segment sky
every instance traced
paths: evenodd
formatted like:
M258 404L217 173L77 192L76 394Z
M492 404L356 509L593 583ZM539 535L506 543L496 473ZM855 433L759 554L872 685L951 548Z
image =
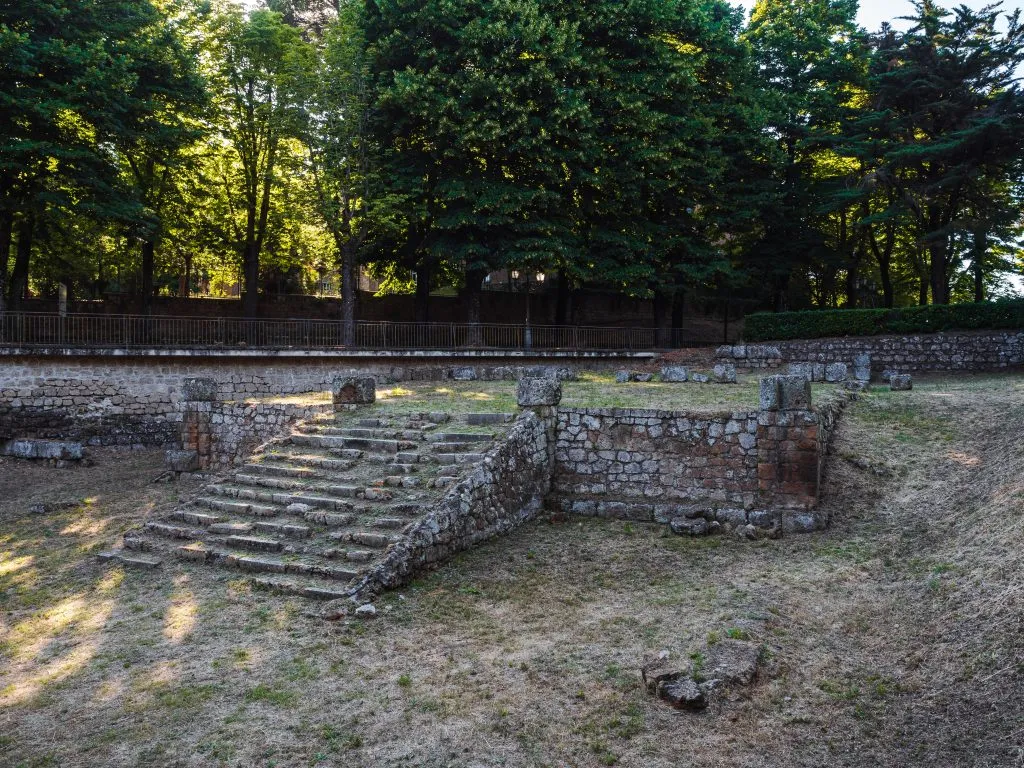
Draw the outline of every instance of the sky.
M907 27L906 23L896 21L897 17L909 15L912 10L912 3L908 0L861 0L859 9L858 20L862 26L871 31L877 30L883 21L889 21L897 29ZM980 1L976 0L940 0L938 4L948 9L961 5L966 5L974 9L979 9L989 4L989 0ZM1004 0L1003 11L1011 11L1024 8L1024 0ZM754 0L738 0L748 10L754 6Z

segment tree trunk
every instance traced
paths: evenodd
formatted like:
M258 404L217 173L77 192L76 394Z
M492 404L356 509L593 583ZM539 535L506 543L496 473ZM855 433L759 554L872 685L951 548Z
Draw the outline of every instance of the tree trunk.
M859 271L861 256L860 248L855 248L848 264L846 279L847 308L854 309L858 307L857 285L859 277Z
M947 250L948 246L947 237L931 242L929 247L930 257L930 282L933 304L949 304L949 291L947 263Z
M928 304L929 296L929 285L928 276L925 274L921 274L919 278L919 294L918 301L920 306L925 306Z
M1 211L0 216L0 315L6 310L6 294L8 265L13 232L13 215L7 211Z
M184 298L189 298L191 291L192 267L194 257L190 250L184 257L185 266L184 275L184 289L182 292Z
M481 304L482 282L486 275L486 270L478 269L467 269L465 273L466 284L465 289L466 321L471 327L468 329L467 342L470 346L482 346L482 336L480 327L481 317Z
M356 287L356 260L355 249L350 241L346 241L342 250L341 268L342 296L342 312L343 334L342 342L347 348L355 345Z
M432 265L429 258L425 257L416 265L416 288L414 306L415 322L420 323L427 323L431 320L429 311L432 274Z
M974 301L978 303L985 301L984 279L985 275L985 264L988 247L987 233L983 230L976 230L974 234L973 241L972 269L974 277Z
M570 292L570 287L566 275L560 269L556 290L555 325L560 326L564 326L569 316Z
M653 316L655 331L655 345L662 350L671 347L671 312L673 300L673 294L662 291L655 291L652 302Z
M685 305L685 296L682 286L677 286L677 290L674 293L673 298L671 323L672 327L672 348L681 348L683 345L683 332Z
M26 213L19 222L16 229L17 235L17 243L16 256L9 294L9 307L11 311L20 311L27 291L32 243L35 225L35 213Z
M142 308L143 314L150 315L152 311L152 302L154 290L154 267L156 242L149 238L142 243L141 252L141 268L142 272L141 279Z
M883 304L885 308L893 308L894 304L894 293L891 272L891 254L878 254L878 263L883 292Z

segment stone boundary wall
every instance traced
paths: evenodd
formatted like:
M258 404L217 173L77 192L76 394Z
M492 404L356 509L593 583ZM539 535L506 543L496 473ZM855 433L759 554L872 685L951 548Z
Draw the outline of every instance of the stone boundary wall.
M392 545L383 561L372 569L352 590L352 599L359 602L370 599L381 591L402 585L418 572L482 541L510 531L536 516L543 507L543 500L549 489L551 474L549 451L549 432L552 424L529 409L521 414L502 441L493 446L471 474L451 487L433 511L404 533L402 540Z
M245 463L259 446L283 434L297 422L333 412L334 408L330 401L314 404L299 404L250 400L251 401L184 402L180 434L180 445L183 450L196 452L200 469L215 472Z
M873 376L879 377L886 372L996 371L1024 366L1024 331L980 331L976 332L947 332L932 334L898 335L865 337L848 337L772 342L772 346L778 346L785 361L842 362L851 365L854 357L864 354L871 355Z
M785 531L823 529L828 522L815 510L829 446L840 415L852 395L838 394L817 408L790 410L768 409L711 414L637 409L559 409L556 428L556 445L550 506L567 514L667 522L676 517L698 515L734 525L751 524L768 528L778 522Z
M543 357L421 354L387 355L245 354L236 350L228 353L156 355L140 354L95 355L0 354L0 439L30 437L77 440L95 445L120 445L170 447L178 442L182 415L182 388L185 378L210 378L217 383L217 399L227 401L256 397L330 391L333 381L354 374L372 375L382 383L416 380L452 380L453 374L482 380L512 380L535 368L569 371L621 366L621 356Z
M758 491L757 445L758 415L756 411L709 414L637 409L559 409L558 415L553 492L557 498L571 500L571 513L615 517L652 517L656 506L706 502L753 507Z

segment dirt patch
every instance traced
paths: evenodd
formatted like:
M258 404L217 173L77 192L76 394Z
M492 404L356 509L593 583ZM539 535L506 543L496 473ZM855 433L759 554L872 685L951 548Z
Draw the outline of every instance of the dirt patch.
M477 549L378 603L377 620L326 623L307 616L308 603L244 591L227 576L165 566L155 573L102 568L93 558L150 507L183 489L148 482L159 470L159 455L131 453L97 456L96 466L64 470L4 463L0 475L0 765L122 766L400 766L1012 766L1020 763L1024 738L1024 638L1021 603L1024 562L1024 377L917 380L913 393L876 393L848 409L835 443L838 460L831 462L824 495L834 523L829 532L761 542L678 538L657 527L599 521L539 522ZM678 713L647 694L640 682L639 662L665 649L682 659L728 637L762 647L758 681L718 699L702 714ZM75 499L82 504L45 515L29 514L29 505Z

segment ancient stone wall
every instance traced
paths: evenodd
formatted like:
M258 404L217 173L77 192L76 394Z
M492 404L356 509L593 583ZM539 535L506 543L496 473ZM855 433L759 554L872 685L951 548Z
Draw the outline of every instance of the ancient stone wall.
M447 380L454 376L484 380L512 380L535 368L547 368L568 371L621 365L620 359L599 356L571 358L525 358L519 355L458 357L426 354L402 356L373 355L349 356L222 353L189 353L185 349L171 355L122 355L0 354L0 438L31 437L75 440L92 443L165 447L177 442L180 431L183 380L194 376L215 380L218 399L226 401L258 397L330 391L332 382L354 373L375 376L381 383L415 380Z
M841 362L851 365L856 356L866 354L871 355L873 375L878 377L887 371L897 372L993 371L1024 366L1024 331L980 331L976 332L952 332L898 336L850 337L773 342L771 346L778 346L785 361Z
M183 450L196 452L201 470L216 471L243 464L259 446L284 433L298 421L333 412L334 405L328 400L318 403L292 403L271 399L255 399L250 400L223 402L183 402L180 443Z
M544 498L550 487L551 467L548 449L549 424L534 412L527 410L522 413L503 440L494 446L470 475L452 486L435 508L398 542L392 545L385 559L368 573L353 591L357 600L371 597L381 590L401 585L415 573L481 541L509 531L535 516L542 508Z
M828 449L840 413L850 396L838 394L816 409L809 408L809 399L796 409L775 403L757 410L711 414L634 409L560 409L558 415L551 506L568 514L668 522L679 515L699 516L736 526L748 523L767 528L778 524L785 530L814 530L828 524L815 509Z
M748 507L754 505L758 490L757 411L709 414L636 409L562 409L558 413L553 493L571 504L567 510L576 514L649 519L658 514L660 505L674 506L707 501Z

